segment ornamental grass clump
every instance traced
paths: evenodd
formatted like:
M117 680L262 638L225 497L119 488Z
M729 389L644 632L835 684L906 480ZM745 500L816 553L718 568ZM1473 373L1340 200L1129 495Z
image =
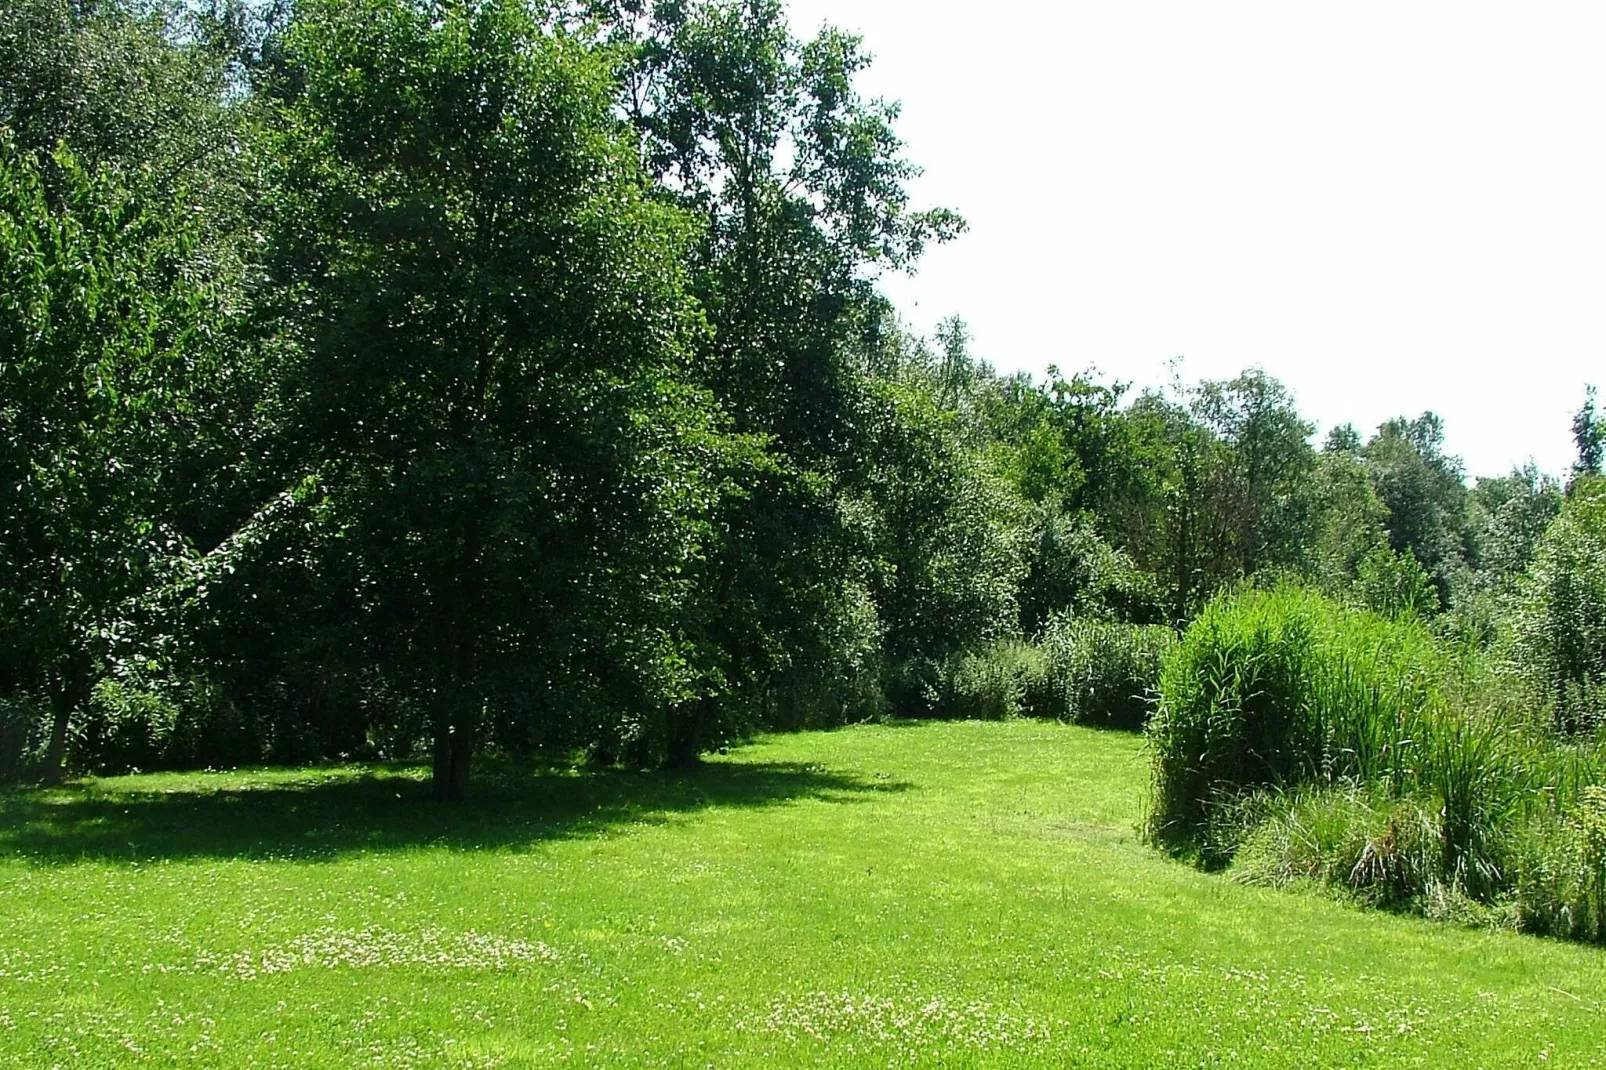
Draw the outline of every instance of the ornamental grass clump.
M1147 831L1156 842L1208 865L1231 865L1238 880L1275 885L1307 880L1339 888L1369 904L1442 916L1506 921L1521 929L1606 943L1606 734L1557 733L1544 712L1510 700L1510 682L1466 650L1444 646L1411 614L1388 619L1296 586L1230 591L1205 608L1163 663L1158 708L1149 729L1153 776Z
M1285 585L1272 590L1241 589L1218 598L1203 611L1163 662L1158 706L1149 731L1154 762L1149 831L1156 840L1180 851L1197 851L1206 862L1223 863L1232 846L1215 811L1255 789L1342 781L1382 782L1401 792L1416 788L1425 775L1430 726L1442 715L1446 658L1425 628L1410 618L1392 620L1335 603L1312 591Z

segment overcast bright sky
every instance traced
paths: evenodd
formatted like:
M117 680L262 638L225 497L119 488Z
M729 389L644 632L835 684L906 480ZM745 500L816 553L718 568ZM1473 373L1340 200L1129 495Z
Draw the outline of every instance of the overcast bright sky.
M1224 377L1255 364L1286 382L1321 430L1348 419L1367 432L1388 416L1436 409L1472 474L1499 474L1530 457L1557 474L1574 458L1569 425L1587 382L1606 381L1606 4L1342 3L934 3L929 0L791 0L794 27L810 33L826 20L862 34L877 59L864 88L904 103L899 131L926 174L914 186L920 202L957 208L971 223L966 236L929 254L916 277L888 279L887 289L917 330L955 311L971 324L978 352L1003 370L1096 367L1141 385L1165 382L1167 358L1182 355L1185 378Z

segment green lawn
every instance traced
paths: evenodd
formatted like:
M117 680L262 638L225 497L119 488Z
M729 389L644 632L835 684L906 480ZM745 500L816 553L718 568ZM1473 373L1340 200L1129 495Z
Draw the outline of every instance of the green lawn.
M875 727L769 738L684 776L492 770L474 803L450 808L426 803L418 771L406 768L130 777L0 797L0 1065L84 1067L155 1064L245 1067L967 1065L1038 1066L1606 1066L1606 952L1359 911L1315 897L1245 888L1166 859L1140 844L1135 831L1146 772L1140 739L1051 724L1017 722Z

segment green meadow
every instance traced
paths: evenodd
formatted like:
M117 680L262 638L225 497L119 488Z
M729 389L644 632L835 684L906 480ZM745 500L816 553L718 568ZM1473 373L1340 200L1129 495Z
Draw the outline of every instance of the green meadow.
M427 768L366 766L105 778L0 796L0 1065L28 1067L216 1066L220 1067L861 1066L1440 1066L1461 1068L1606 1065L1606 956L1598 949L1357 909L1319 894L1248 887L1169 859L1142 842L1139 829L1149 763L1140 737L1042 722L896 724L763 738L685 773L636 774L508 765L488 767L474 800L452 806L428 802Z

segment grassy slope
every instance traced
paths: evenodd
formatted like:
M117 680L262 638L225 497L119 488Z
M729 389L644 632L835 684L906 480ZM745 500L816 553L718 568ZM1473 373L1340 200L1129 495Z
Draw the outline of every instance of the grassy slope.
M131 778L0 799L0 1065L432 1066L673 1065L1455 1066L1606 1066L1606 956L1597 950L1355 911L1314 897L1247 889L1161 858L1137 842L1134 830L1145 771L1136 738L1020 721L869 728L768 739L689 777L507 777L466 808L430 807L408 770Z

